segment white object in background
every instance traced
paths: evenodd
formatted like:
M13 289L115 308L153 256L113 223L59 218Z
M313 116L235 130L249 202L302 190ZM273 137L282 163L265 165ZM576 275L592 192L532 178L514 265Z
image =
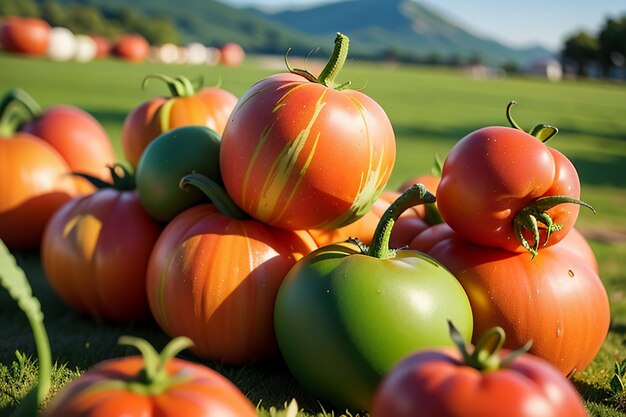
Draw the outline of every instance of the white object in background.
M193 65L204 64L207 59L207 48L202 44L197 42L193 42L186 45L186 47L188 54L188 58L187 63Z
M47 52L47 56L52 59L58 61L66 61L74 58L77 48L77 42L73 33L68 29L64 27L53 27L50 32L50 39Z
M95 40L92 37L85 35L80 34L75 36L76 43L76 47L75 60L79 62L88 62L92 60L96 57L97 47Z
M207 51L206 64L210 66L215 66L220 62L221 58L221 52L218 48L212 47L207 47L206 49Z
M158 62L165 63L169 64L177 62L179 58L179 47L171 43L166 43L158 47L157 60Z

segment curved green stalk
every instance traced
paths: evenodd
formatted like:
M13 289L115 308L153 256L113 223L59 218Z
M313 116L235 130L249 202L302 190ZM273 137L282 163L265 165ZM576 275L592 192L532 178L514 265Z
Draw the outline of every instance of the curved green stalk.
M37 385L30 391L12 415L16 417L21 416L35 416L50 388L52 365L51 353L49 341L43 321L43 315L39 301L32 293L32 289L24 272L17 264L13 256L4 243L0 239L0 284L6 289L27 317L32 330L36 346L39 366L39 373Z
M201 174L194 173L186 175L182 178L179 185L181 189L185 189L189 185L193 186L197 188L206 195L222 214L238 220L246 220L251 218L240 208L235 203L222 187L209 178Z
M542 142L545 143L550 139L555 136L558 132L557 128L553 126L543 124L539 124L532 129L528 132L530 135L535 137ZM512 116L511 111L513 106L517 104L515 100L509 102L506 108L506 116L508 121L512 127L518 130L524 131L515 121Z
M390 206L384 213L379 222L372 238L372 243L367 252L367 255L382 259L390 258L395 256L395 250L389 248L389 242L391 233L396 220L404 211L411 207L421 204L435 203L435 196L428 191L423 184L414 184L409 188L395 201Z
M25 91L16 87L7 92L0 101L0 136L5 137L9 137L13 135L22 124L40 117L42 113L42 107Z
M285 55L285 62L289 72L303 77L312 82L318 83L330 88L338 90L342 90L351 85L349 81L338 85L335 81L337 77L344 65L348 55L349 45L349 38L345 35L341 33L337 33L335 40L335 44L332 55L318 77L316 77L307 70L292 68L289 63L287 57L289 49Z

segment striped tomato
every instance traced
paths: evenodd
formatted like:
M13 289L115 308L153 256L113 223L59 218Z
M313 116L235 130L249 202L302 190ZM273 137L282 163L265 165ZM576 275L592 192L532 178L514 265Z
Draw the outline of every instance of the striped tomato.
M337 85L334 81L347 56L348 38L338 33L333 56L317 78L307 71L289 68L291 73L273 75L255 84L242 96L230 117L222 137L221 169L226 189L238 205L250 215L271 225L291 229L335 228L351 223L364 215L384 188L390 176L395 160L395 137L390 121L382 108L371 98L361 92L344 88L347 84Z
M248 218L233 205L224 206L220 203L229 199L222 190L221 195L211 194L210 198L220 209L212 204L198 205L183 211L168 224L154 247L148 267L147 278L148 299L153 316L164 332L171 336L186 336L194 341L194 352L200 357L218 360L233 364L239 364L273 355L277 350L274 332L273 317L275 298L282 280L298 259L317 248L311 236L306 232L293 232L272 227ZM198 173L185 177L185 181L204 188L198 181L206 181Z
M144 80L144 86L150 78L157 78L165 81L172 95L168 97L155 97L146 101L135 108L128 114L123 124L121 134L121 143L124 156L132 165L136 166L144 150L150 142L162 133L178 127L191 125L204 126L212 129L221 134L228 118L237 101L237 97L225 90L216 88L204 88L197 92L186 77L180 76L174 79L161 74L150 74Z

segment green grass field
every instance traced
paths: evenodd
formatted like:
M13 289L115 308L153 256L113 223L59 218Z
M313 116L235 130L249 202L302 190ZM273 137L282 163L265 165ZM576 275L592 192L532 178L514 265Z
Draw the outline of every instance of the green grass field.
M582 184L582 199L595 207L597 215L582 209L577 226L589 239L597 255L603 280L611 302L612 326L604 345L591 367L572 378L585 399L591 416L621 416L626 408L626 392L616 397L609 388L614 362L626 359L626 128L626 85L599 81L553 83L534 78L472 79L455 70L398 66L348 61L339 79L352 81L353 88L359 88L379 102L389 115L397 135L398 157L389 188L394 188L412 176L428 172L436 154L444 157L455 142L473 130L488 125L506 125L505 106L512 99L518 102L514 115L518 123L527 129L541 122L556 125L561 132L549 143L570 158L578 169ZM91 113L104 125L121 157L119 138L122 122L132 108L155 95L164 95L168 92L164 85L152 81L144 91L140 87L143 76L155 72L204 79L206 85L221 82L222 87L240 96L254 81L281 70L254 56L238 68L175 66L152 64L134 65L112 60L84 64L62 63L0 55L0 94L17 85L26 90L44 107L64 103L80 107ZM168 340L153 322L121 327L98 323L75 315L53 294L42 273L38 252L16 252L17 260L27 273L35 294L41 301L55 361L52 395L65 383L103 359L134 353L128 348L116 346L117 337L126 333L146 337L160 349ZM0 291L0 415L8 415L36 380L35 350L27 320L5 293ZM204 361L233 380L260 409L261 414L268 415L271 407L281 408L294 397L305 410L301 416L321 415L323 409L316 399L302 392L280 359L235 367ZM15 351L26 354L18 360ZM189 354L183 357L198 360Z

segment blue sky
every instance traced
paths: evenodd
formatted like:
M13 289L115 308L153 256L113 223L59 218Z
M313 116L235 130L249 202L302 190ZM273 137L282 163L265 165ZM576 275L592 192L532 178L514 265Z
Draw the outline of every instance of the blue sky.
M581 29L595 33L601 28L607 17L617 18L626 15L626 0L476 0L419 0L419 2L429 5L441 12L455 22L477 34L497 39L512 46L527 46L531 44L538 44L553 50L558 50L567 36ZM271 9L300 7L339 0L219 0L235 6L252 5Z

